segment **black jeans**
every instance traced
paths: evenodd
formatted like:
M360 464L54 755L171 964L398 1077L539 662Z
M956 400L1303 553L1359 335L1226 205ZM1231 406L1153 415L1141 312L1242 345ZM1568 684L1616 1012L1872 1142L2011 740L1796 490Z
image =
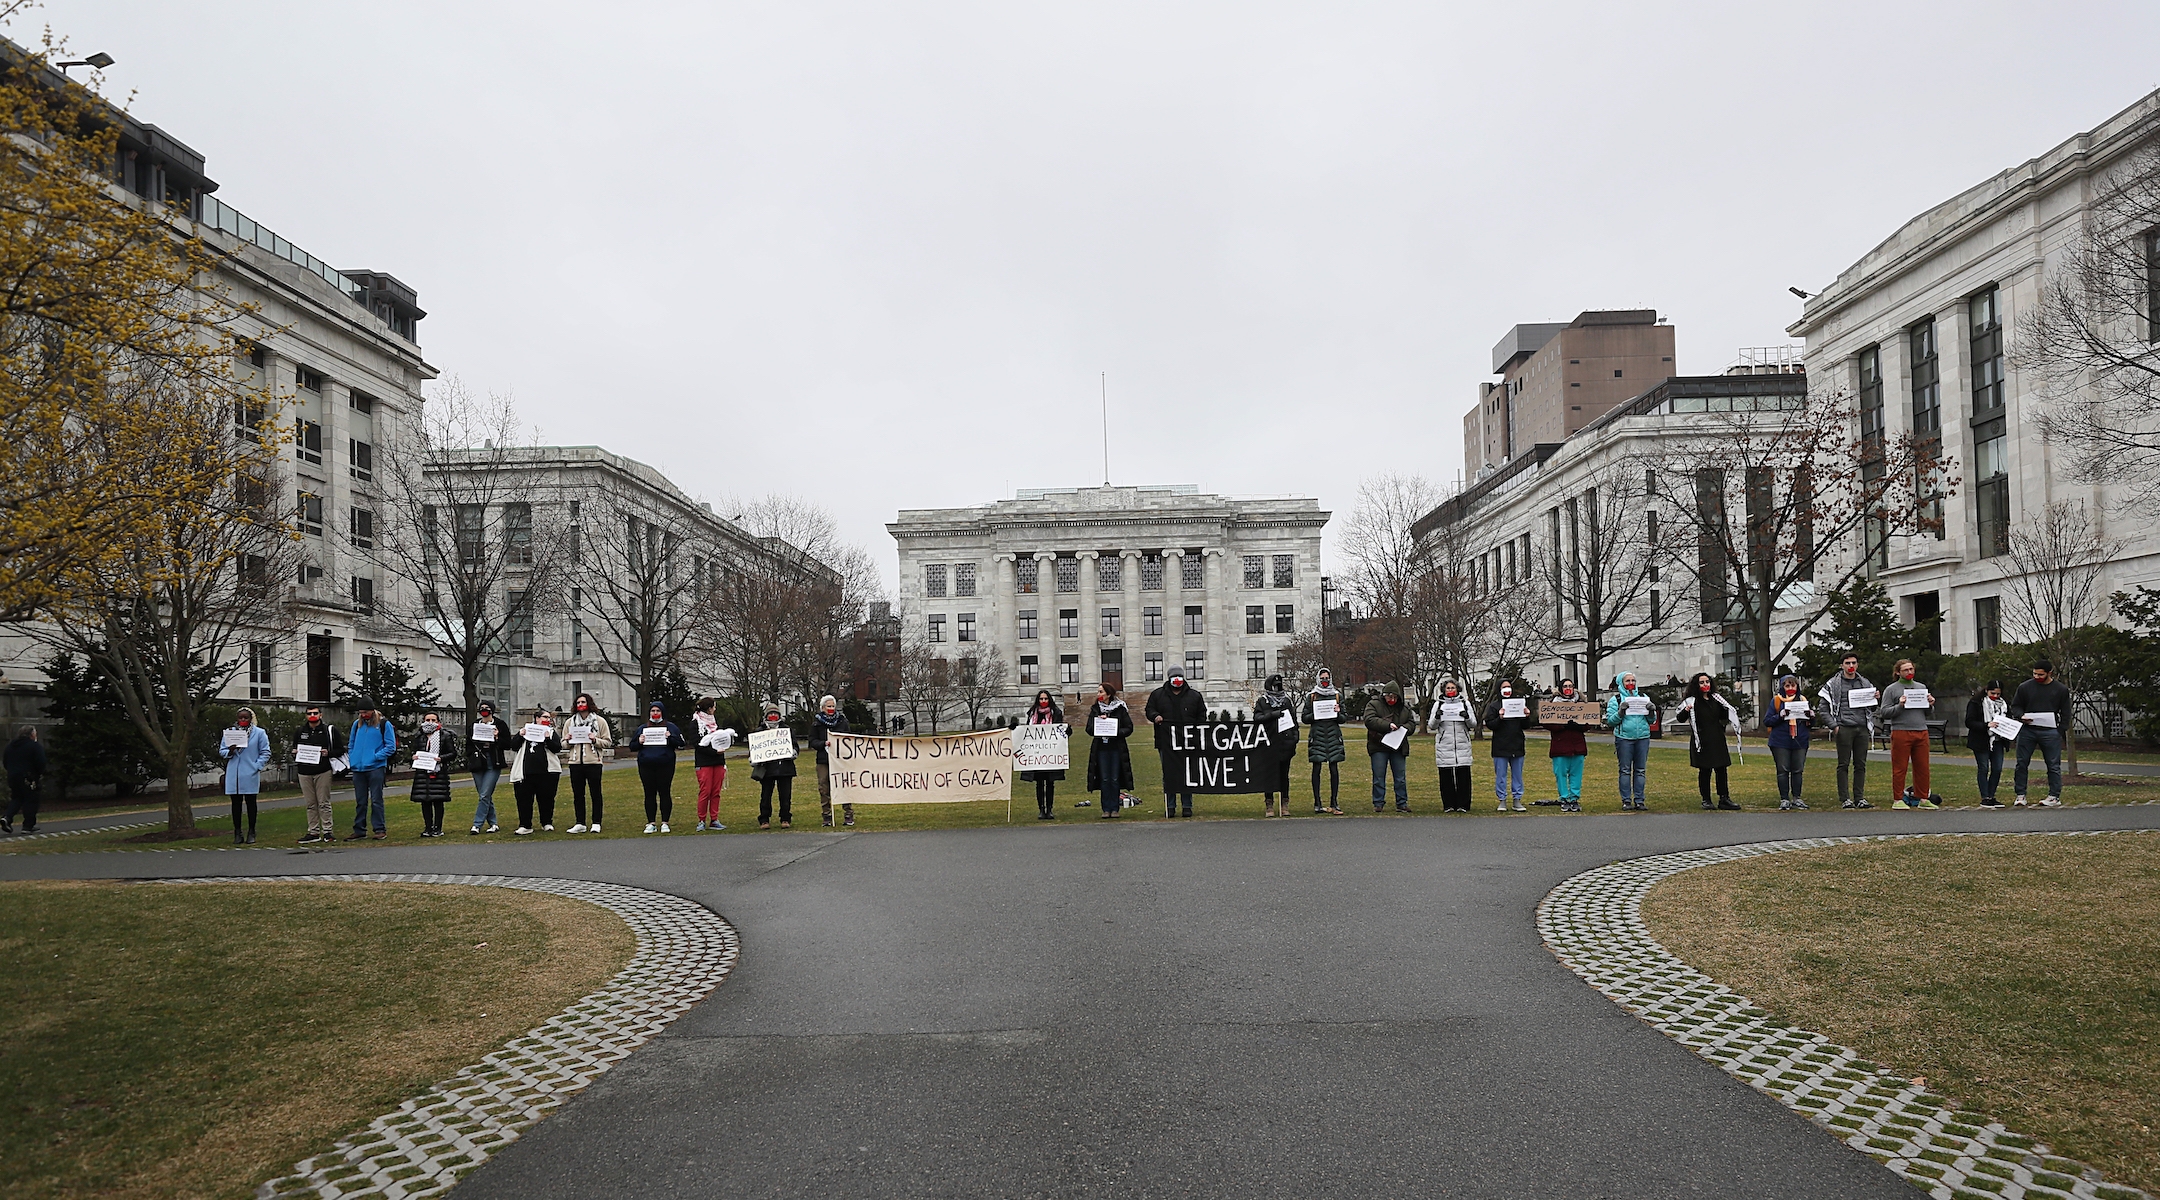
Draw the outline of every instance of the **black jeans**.
M677 763L672 759L656 763L639 762L638 769L644 791L645 812L649 823L671 820L673 803L672 796L672 785Z
M1314 800L1314 807L1316 812L1323 810L1320 788L1323 764L1325 766L1329 784L1327 808L1338 807L1339 793L1339 774L1340 762L1312 762L1312 789Z
M519 817L519 828L532 829L537 827L534 822L534 810L537 804L540 826L552 825L555 803L561 776L552 772L541 772L535 777L516 781L513 786Z
M591 803L589 824L600 825L602 821L602 764L572 764L567 767L572 787L575 824L587 824L586 792L589 786Z
M1444 811L1471 812L1471 768L1467 765L1451 767L1438 767L1439 781Z
M229 797L231 812L232 826L235 833L245 832L251 834L256 830L258 794L234 794ZM245 816L245 830L242 826L243 812Z
M1046 777L1034 780L1039 816L1048 817L1054 815L1055 790L1056 781Z
M442 831L446 807L446 801L423 801L419 802L426 832L437 833Z
M1166 816L1176 816L1181 798L1184 813L1189 815L1192 809L1193 793L1180 793L1168 790L1171 786L1173 757L1169 753L1158 751L1166 793Z
M1712 783L1714 778L1717 797L1721 802L1729 802L1728 768L1723 766L1698 768L1698 787L1702 802L1706 807L1711 805Z
M760 796L759 821L762 826L772 820L774 795L777 789L779 808L779 819L783 822L791 822L793 777L780 777L760 780Z

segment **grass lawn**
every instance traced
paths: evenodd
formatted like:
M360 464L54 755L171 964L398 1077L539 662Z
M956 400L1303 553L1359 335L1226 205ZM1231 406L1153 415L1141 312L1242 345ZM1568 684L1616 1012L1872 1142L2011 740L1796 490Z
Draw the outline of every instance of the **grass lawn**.
M960 828L1006 824L1005 804L861 805L856 829L864 831ZM564 833L574 821L567 776L559 792L554 833L514 837L516 812L509 783L499 784L495 796L502 832L474 837L468 834L477 796L463 776L449 807L445 844L583 837ZM1648 797L1653 811L1700 811L1694 771L1688 767L1685 743L1653 742ZM642 790L634 770L611 770L606 775L604 837L639 837L645 824ZM1775 767L1758 740L1750 738L1743 760L1729 772L1733 798L1746 808L1776 809ZM746 760L731 760L720 813L727 834L756 833L758 791ZM1340 765L1340 806L1350 815L1372 816L1370 768L1360 730L1348 735L1349 760ZM1139 808L1128 810L1121 820L1163 820L1159 763L1144 732L1136 737L1133 755ZM1439 816L1438 777L1429 737L1414 737L1408 765L1412 808L1419 815ZM1584 806L1588 812L1618 812L1615 764L1610 746L1592 744L1585 771ZM0 852L40 853L129 848L140 830L0 843ZM1936 756L1932 787L1950 804L1975 804L1978 790L1970 757L1960 751ZM409 779L393 780L386 799L390 839L348 845L423 844L418 808L409 799ZM2068 793L2071 801L2136 802L2160 797L2160 778L2126 778L2120 782L2084 782ZM1083 791L1087 740L1075 734L1072 761L1077 765L1058 788L1059 820L1096 819L1096 808L1075 808L1076 801L1093 798ZM794 791L795 830L819 828L814 758L806 751L798 759ZM261 813L257 844L292 846L305 831L304 811L295 808ZM1259 795L1202 796L1195 798L1195 819L1260 817L1264 807ZM695 834L695 775L685 754L674 777L674 835ZM1526 766L1526 800L1557 798L1545 741L1531 739ZM1804 790L1812 805L1836 809L1834 761L1810 760ZM1493 817L1493 768L1481 742L1472 769L1478 816ZM1311 818L1311 772L1301 745L1292 769L1293 816ZM1015 779L1011 815L1013 824L1036 824L1032 784ZM199 841L157 844L163 848L231 846L228 819L220 817L200 823L216 835ZM1885 805L1889 787L1888 763L1869 764L1870 798ZM339 832L348 830L353 813L349 797L335 802ZM1900 813L1896 818L1922 828L1925 813ZM1561 817L1557 809L1532 808L1529 815Z
M172 886L112 883L0 884L9 921L0 932L0 969L9 979L11 1036L0 1042L0 1116L10 1140L0 1161L0 1194L69 1197L238 1197L547 1018L618 971L635 951L630 930L611 912L568 898L489 888L418 885L282 883Z
M2160 951L2160 835L2129 833L2087 837L1946 838L1797 852L1691 870L1655 886L1643 907L1652 934L1676 954L1786 1020L1818 1032L2051 1146L2057 1153L2092 1163L2113 1181L2160 1191L2160 987L2152 968Z

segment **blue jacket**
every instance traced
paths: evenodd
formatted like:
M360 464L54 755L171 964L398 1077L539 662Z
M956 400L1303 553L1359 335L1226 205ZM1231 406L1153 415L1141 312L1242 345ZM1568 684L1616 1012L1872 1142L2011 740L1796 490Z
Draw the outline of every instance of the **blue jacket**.
M220 746L220 753L225 762L225 793L229 795L252 795L261 792L261 772L268 765L271 755L269 739L260 725L251 725L247 730L247 743L242 747Z
M637 760L641 766L647 764L672 763L675 759L675 751L688 745L677 726L671 721L664 720L666 711L662 708L663 720L657 724L647 721L638 725L631 735L637 748ZM664 728L669 736L663 744L647 745L644 738L646 730Z
M378 726L356 721L350 729L347 740L347 759L354 772L385 768L398 747L395 729L386 719Z
M1620 677L1616 677L1614 683L1616 695L1608 699L1605 710L1605 724L1614 730L1615 738L1622 740L1638 740L1650 738L1652 731L1652 720L1657 708L1653 702L1647 714L1627 714L1623 700L1634 697L1648 698L1638 689L1628 689L1621 686Z
M1811 740L1811 716L1802 718L1795 722L1781 717L1787 699L1781 694L1772 697L1772 712L1767 723L1768 733L1767 744L1774 748L1792 748L1807 749ZM1801 700L1805 697L1794 697Z

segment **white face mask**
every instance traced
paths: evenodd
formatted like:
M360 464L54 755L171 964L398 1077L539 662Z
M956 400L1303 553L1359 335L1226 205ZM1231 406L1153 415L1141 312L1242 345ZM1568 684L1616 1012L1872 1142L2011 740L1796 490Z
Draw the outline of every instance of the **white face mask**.
M422 730L429 732L434 732L440 727L437 721L430 719L422 721Z

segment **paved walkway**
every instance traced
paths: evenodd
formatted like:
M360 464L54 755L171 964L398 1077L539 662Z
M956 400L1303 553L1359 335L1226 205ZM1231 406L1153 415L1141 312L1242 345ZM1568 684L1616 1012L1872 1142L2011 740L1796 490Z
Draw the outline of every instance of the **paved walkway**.
M1089 816L1047 827L849 836L814 834L488 846L359 847L309 855L264 848L210 856L44 855L0 859L0 878L448 871L608 881L680 895L715 909L742 934L741 959L726 985L460 1185L459 1196L1340 1196L1590 1196L1911 1197L1911 1185L1625 1012L1576 977L1540 943L1537 904L1560 881L1614 860L1739 842L1923 830L2154 828L2160 806L2027 812L1671 814L1515 821L1216 822L1105 827Z

